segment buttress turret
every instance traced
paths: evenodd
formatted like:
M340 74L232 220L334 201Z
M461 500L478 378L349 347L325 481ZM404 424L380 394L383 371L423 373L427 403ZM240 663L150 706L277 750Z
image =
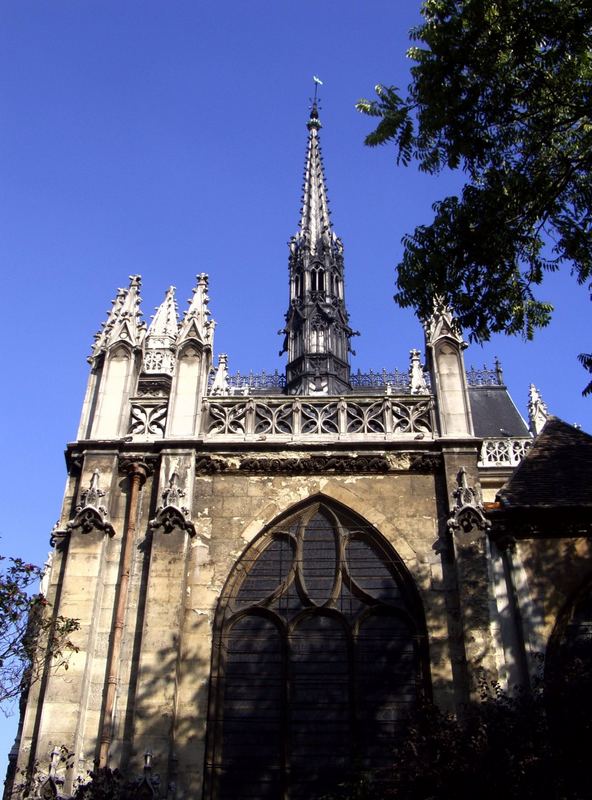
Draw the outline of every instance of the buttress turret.
M146 330L140 308L140 275L130 276L130 283L127 289L119 289L105 323L96 335L90 358L91 370L79 428L78 439L103 439L118 438L127 432L129 413L129 399L135 388L141 365L142 351Z
M203 273L197 276L197 284L192 296L189 307L181 323L177 340L177 353L175 371L171 393L170 410L166 436L194 436L198 434L200 421L202 400L206 393L209 375L212 368L213 335L215 324L210 318L208 290L208 277Z

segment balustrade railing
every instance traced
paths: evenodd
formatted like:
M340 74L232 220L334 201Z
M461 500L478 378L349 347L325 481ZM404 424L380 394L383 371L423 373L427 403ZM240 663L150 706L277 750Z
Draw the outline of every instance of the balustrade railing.
M350 373L350 380L353 391L359 390L363 392L369 389L382 389L397 394L411 394L411 381L409 370L401 370L397 369L389 370L383 368L382 370L370 370L363 372L359 369ZM256 373L252 371L244 374L239 371L228 375L228 387L231 394L243 394L247 395L255 392L282 393L285 387L285 376L276 369L272 372L263 371ZM493 368L484 367L480 368L469 367L466 372L468 386L488 386L503 385L503 378L500 364L497 360ZM425 385L428 392L430 387L430 373L424 372ZM208 382L211 388L214 378L213 371Z
M294 437L332 437L355 438L360 437L382 439L413 435L418 438L433 434L432 400L425 397L394 397L388 396L378 399L349 396L345 398L292 398L273 400L269 399L209 398L204 401L202 420L202 432L207 438L224 437L267 437L272 436L287 439Z
M467 382L469 386L496 386L503 385L503 374L500 362L497 358L494 363L494 367L490 368L484 365L482 368L476 368L472 366L466 370Z
M514 467L518 465L525 456L528 450L532 445L532 439L528 437L508 437L504 438L484 439L481 450L479 464L480 467Z

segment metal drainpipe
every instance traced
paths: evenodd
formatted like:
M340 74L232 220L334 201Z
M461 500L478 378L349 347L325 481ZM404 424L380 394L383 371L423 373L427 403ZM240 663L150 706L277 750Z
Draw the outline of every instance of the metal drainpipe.
M146 479L148 472L146 465L141 462L131 462L129 469L129 474L131 479L130 494L127 508L126 523L123 535L120 578L118 584L115 620L112 632L112 642L106 671L107 677L106 693L101 730L101 735L99 755L99 769L107 766L109 751L112 740L112 729L114 705L119 673L119 665L121 653L121 646L128 595L132 556L132 546L135 536L140 490Z

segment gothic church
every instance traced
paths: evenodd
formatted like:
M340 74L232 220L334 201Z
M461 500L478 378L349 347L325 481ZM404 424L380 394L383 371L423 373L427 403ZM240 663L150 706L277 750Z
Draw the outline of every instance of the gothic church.
M67 445L67 483L61 516L52 533L53 553L46 591L52 613L80 620L68 671L48 669L28 690L4 795L11 798L15 772L41 765L40 797L70 797L76 778L99 765L142 776L137 797L197 800L311 800L343 778L353 761L368 770L384 766L409 709L423 696L452 711L476 696L480 678L527 686L542 652L558 652L590 629L591 437L549 416L535 389L531 389L530 430L508 396L499 364L490 370L465 370L462 337L450 309L438 304L425 324L425 365L413 349L408 370L372 373L352 372L342 243L331 227L320 149L320 120L315 103L309 116L301 220L289 246L289 300L285 326L286 375L231 375L225 354L214 359L214 327L208 308L208 277L199 274L192 299L180 321L172 287L147 328L141 317L139 275L119 292L92 349L91 368L76 441ZM73 755L73 769L62 771L54 750L64 744ZM576 453L580 479L556 487L557 476L568 472Z

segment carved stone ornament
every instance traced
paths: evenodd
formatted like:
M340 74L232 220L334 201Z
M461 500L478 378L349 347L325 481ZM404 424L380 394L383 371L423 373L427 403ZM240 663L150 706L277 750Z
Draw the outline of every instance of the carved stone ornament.
M36 800L53 800L62 797L59 790L64 782L62 777L57 775L57 768L60 761L60 748L54 747L50 755L49 774L45 776L42 772L34 781L36 785L30 796Z
M420 358L420 352L416 349L411 349L410 354L409 379L410 394L414 394L425 395L429 394L429 389L427 383L425 373Z
M412 455L410 462L409 471L418 474L434 474L440 470L442 466L442 456L438 453L418 453Z
M529 427L531 432L535 437L541 432L549 416L548 408L534 384L530 384L528 405Z
M152 751L147 751L144 755L144 775L136 780L135 785L131 792L131 798L134 800L150 800L161 796L159 791L160 783L160 776L152 773Z
M53 777L49 776L41 785L34 797L40 800L53 800L59 797L58 792L58 788Z
M140 473L143 481L154 473L156 467L158 462L158 457L149 455L120 455L119 460L119 471L123 474L127 474L132 475L136 472Z
M467 346L463 339L460 328L452 310L441 297L435 297L433 304L433 312L429 319L424 322L424 328L427 346L434 346L439 339L447 339L454 343L463 349Z
M319 473L342 474L374 474L395 471L411 472L423 474L433 474L441 468L442 460L440 453L404 453L376 454L355 456L339 455L284 456L279 454L274 456L247 456L240 460L235 457L230 458L203 456L196 459L195 468L196 474L213 474L233 472L247 472L259 474L314 474Z
M204 456L196 459L195 468L195 472L198 474L212 474L224 472L228 469L229 463L221 459L214 459L208 456Z
M96 468L92 475L89 487L81 492L80 500L76 508L76 513L73 519L69 521L66 527L68 533L79 529L84 535L94 530L105 532L111 537L115 534L115 530L108 520L107 509L101 504L101 500L105 495L105 491L99 488L99 472Z
M185 491L178 486L178 481L179 477L177 472L173 471L169 480L168 485L162 492L162 504L157 510L155 518L149 522L149 528L153 531L159 528L163 529L164 533L168 534L177 529L187 532L190 536L194 536L196 533L194 525L188 518L188 510L182 504L182 498L186 495Z
M230 393L230 389L228 367L228 356L225 354L220 354L219 357L218 364L210 390L210 394L213 396L228 396Z
M447 523L449 528L453 533L460 532L469 533L475 529L485 531L491 528L491 522L485 517L483 505L479 494L474 488L469 486L465 468L461 467L457 477L458 487L452 493L455 503L452 514Z
M389 471L390 467L388 460L382 455L373 455L369 456L312 456L308 458L266 458L247 458L240 462L240 471L262 473L327 473L336 474L363 473L384 473Z

